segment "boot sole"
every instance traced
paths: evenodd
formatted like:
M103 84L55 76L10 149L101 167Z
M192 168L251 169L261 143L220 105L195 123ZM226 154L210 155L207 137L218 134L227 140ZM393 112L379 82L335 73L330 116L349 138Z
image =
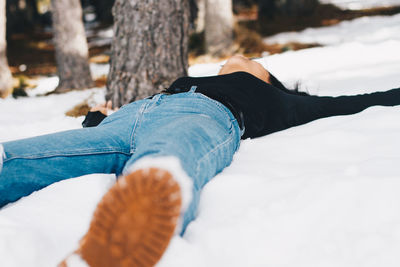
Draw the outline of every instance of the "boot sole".
M155 168L138 170L124 177L119 178L116 184L106 193L97 207L87 233L81 241L78 253L91 267L115 267L154 266L163 255L174 233L179 217L182 203L180 187L169 172Z

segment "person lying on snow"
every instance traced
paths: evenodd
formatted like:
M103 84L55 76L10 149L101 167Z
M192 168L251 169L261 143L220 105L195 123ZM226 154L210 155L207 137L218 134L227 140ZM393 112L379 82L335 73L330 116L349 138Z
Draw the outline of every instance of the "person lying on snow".
M217 76L203 77L182 77L173 82L169 88L162 93L125 105L108 117L99 112L89 113L83 124L89 127L3 143L0 147L2 158L0 180L0 207L58 181L93 173L115 173L119 178L98 204L87 232L82 239L78 249L63 262L62 266L68 266L69 260L77 256L91 266L152 266L159 261L175 233L183 234L188 224L195 219L201 190L212 178L231 163L234 153L238 150L241 139L260 137L318 119L332 116L353 114L375 105L389 106L400 105L400 88L387 91L353 96L321 97L286 89L283 84L258 63L241 56L233 56L223 66ZM104 105L103 112L107 110Z

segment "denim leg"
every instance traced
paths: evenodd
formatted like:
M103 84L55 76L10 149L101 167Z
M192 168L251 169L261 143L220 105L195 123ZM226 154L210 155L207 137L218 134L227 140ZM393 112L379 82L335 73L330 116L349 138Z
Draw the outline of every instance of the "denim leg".
M217 102L200 94L192 93L183 93L169 96L160 96L160 99L155 99L145 112L139 127L136 131L135 137L136 143L134 152L124 168L124 173L127 173L136 161L144 157L158 157L173 156L179 159L184 170L193 181L193 193L191 202L183 217L182 234L188 223L195 218L199 201L200 191L209 180L231 163L233 156L239 145L240 137L240 130L235 119L228 109Z
M107 118L97 127L86 128L67 131L30 138L3 143L4 151L2 169L0 173L0 207L5 205L44 187L61 180L93 173L113 173L120 174L124 165L131 155L132 135L141 107L145 105L145 101L129 104Z

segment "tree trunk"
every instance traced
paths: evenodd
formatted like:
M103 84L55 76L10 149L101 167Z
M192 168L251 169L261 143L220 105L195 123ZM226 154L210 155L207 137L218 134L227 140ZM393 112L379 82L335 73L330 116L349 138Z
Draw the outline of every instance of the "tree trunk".
M143 98L158 92L167 87L178 77L187 75L188 61L188 41L189 7L188 0L116 0L113 8L114 24L114 38L111 50L111 64L107 82L107 100L112 100L114 106L120 106L135 100Z
M192 18L193 16L194 28L194 32L199 33L203 32L205 28L205 4L206 0L191 0L192 3L193 1L193 6L195 6L191 12L193 13Z
M92 87L93 83L89 67L88 58L88 47L83 24L82 15L82 8L79 0L52 0L52 14L54 39L58 75L60 80L55 92L60 93L72 90L73 89L82 89Z
M6 97L10 92L12 88L12 76L8 65L6 53L6 13L5 9L6 5L5 0L0 0L0 97Z
M206 0L205 10L205 35L206 47L207 53L217 56L221 56L231 51L233 44L233 23L232 0Z

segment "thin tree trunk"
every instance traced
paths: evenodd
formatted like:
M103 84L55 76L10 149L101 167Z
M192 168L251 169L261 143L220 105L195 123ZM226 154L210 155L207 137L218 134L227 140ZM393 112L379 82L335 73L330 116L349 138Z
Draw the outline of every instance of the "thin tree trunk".
M189 7L188 0L116 0L113 8L114 22L114 39L112 44L110 72L107 81L107 100L111 99L114 106L120 106L126 103L149 96L162 90L178 77L187 75L188 61L188 41Z
M194 1L196 3L197 9L197 13L195 17L195 32L200 33L204 31L205 27L205 8L206 0L191 0Z
M12 88L12 77L8 64L6 53L6 13L5 9L6 5L5 0L0 0L0 97L6 97L10 92Z
M220 56L225 54L230 53L233 45L233 23L232 0L206 0L205 9L205 34L206 48L207 52L213 55Z
M52 0L52 15L53 23L54 41L56 52L57 69L59 78L60 79L59 84L55 91L57 93L69 91L73 89L82 89L91 87L93 84L89 67L88 58L88 47L83 24L82 15L82 8L79 0Z

